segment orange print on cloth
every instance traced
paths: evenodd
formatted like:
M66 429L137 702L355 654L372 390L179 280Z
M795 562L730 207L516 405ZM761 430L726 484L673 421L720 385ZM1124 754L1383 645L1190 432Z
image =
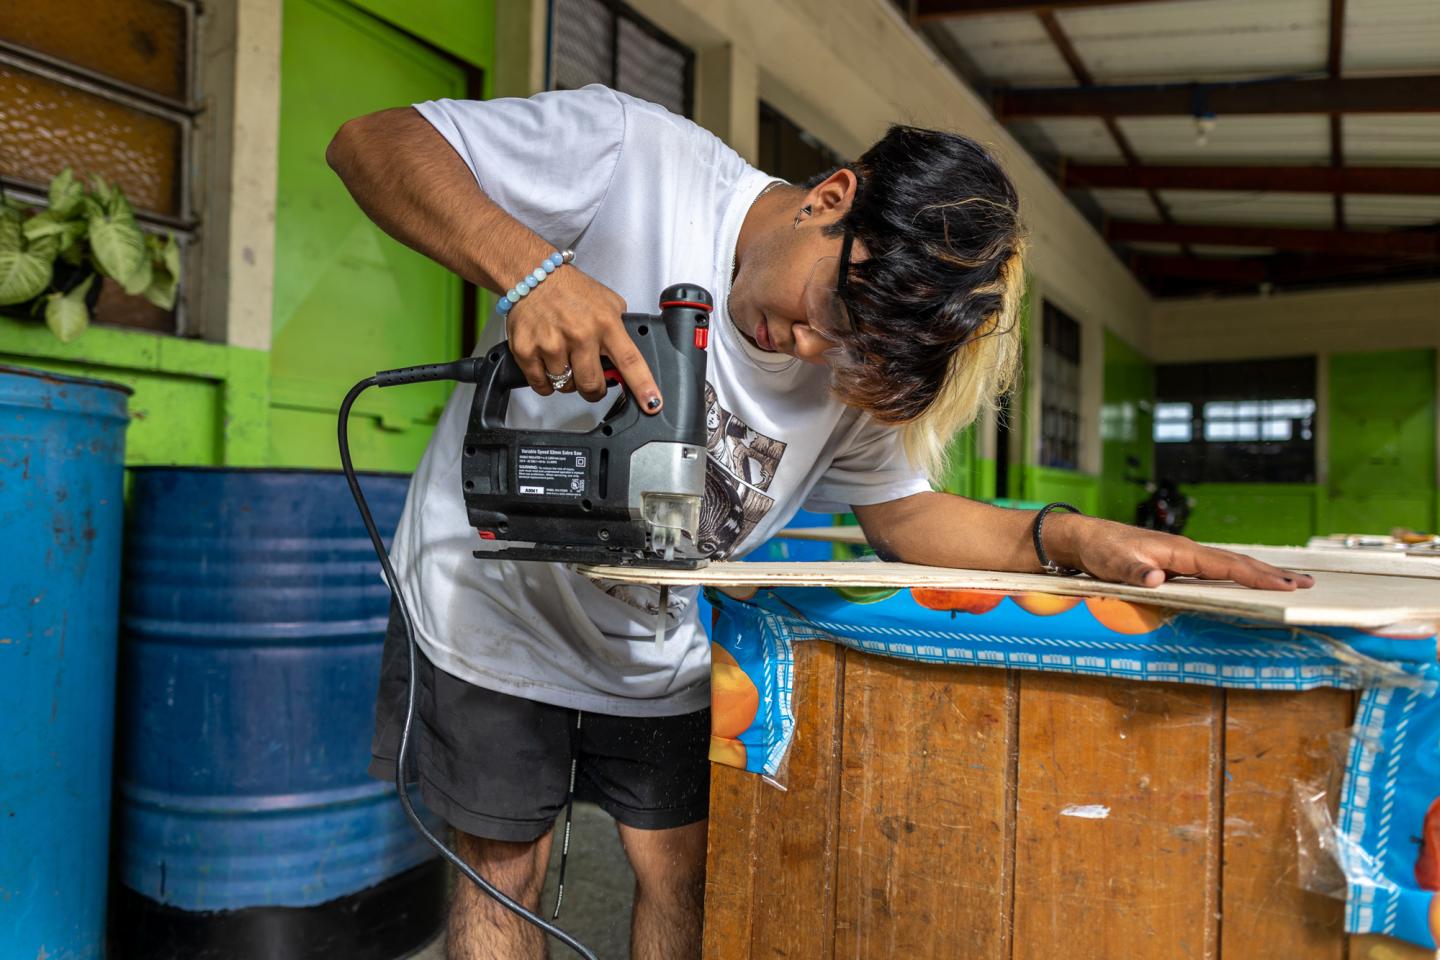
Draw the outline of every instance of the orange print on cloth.
M759 692L753 680L723 646L712 644L712 677L711 686L712 738L735 739L753 723L759 708Z
M1084 600L1086 607L1098 622L1117 633L1134 635L1150 633L1157 629L1175 613L1167 608L1110 598L1089 597Z
M954 589L936 589L915 587L910 590L913 599L922 607L935 610L976 614L983 614L997 607L1004 598L1006 594L986 591Z
M1054 616L1072 609L1081 602L1081 598L1038 592L1026 592L1012 596L1015 603L1027 612L1037 616Z

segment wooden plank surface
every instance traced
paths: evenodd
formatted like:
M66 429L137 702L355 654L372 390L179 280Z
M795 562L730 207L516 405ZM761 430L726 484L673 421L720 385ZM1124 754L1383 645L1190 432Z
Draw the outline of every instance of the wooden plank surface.
M1253 619L1289 625L1322 625L1378 628L1401 622L1440 622L1440 584L1428 579L1316 571L1314 588L1289 592L1252 590L1233 583L1179 579L1154 588L1109 583L1089 578L968 570L876 561L839 562L716 562L697 570L581 565L578 570L588 576L631 582L678 585L701 584L738 592L773 586L872 586L994 590L1009 593L1032 591L1075 596L1107 596L1180 609Z
M1219 928L1219 756L1222 691L1168 684L1123 683L1101 678L1026 673L1021 679L1013 959L1050 960L1058 955L1077 960L1169 960L1217 957Z
M830 960L834 938L835 884L838 861L836 809L839 803L841 702L844 667L848 652L832 644L808 642L795 644L795 681L793 701L796 719L795 737L780 778L785 790L765 783L760 789L753 835L758 863L765 865L755 875L750 957Z
M751 960L750 944L754 911L754 885L757 872L768 869L767 861L755 847L755 825L757 820L760 790L769 789L758 776L726 765L711 763L710 816L708 827L703 952L704 960Z
M1350 726L1353 698L1350 690L1317 690L1304 693L1229 691L1226 704L1223 842L1222 957L1226 960L1275 960L1278 947L1285 960L1344 960L1346 951L1343 933L1344 904L1339 900L1302 889L1297 875L1292 782L1325 777L1332 765L1344 760L1331 752L1329 736Z
M1274 546L1220 543L1212 543L1207 545L1247 555L1276 566L1292 570L1341 572L1440 579L1440 557L1411 555L1402 552L1373 550ZM778 538L860 545L868 543L859 526L832 526L825 527L785 528L774 535Z
M1014 681L1003 671L913 663L851 652L847 658L834 956L998 960L1008 960L1013 828L1011 755L1014 735Z

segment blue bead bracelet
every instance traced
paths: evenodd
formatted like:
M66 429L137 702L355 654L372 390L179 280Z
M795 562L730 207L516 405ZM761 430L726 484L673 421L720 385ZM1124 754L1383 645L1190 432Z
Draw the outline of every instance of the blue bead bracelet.
M573 262L575 251L567 249L563 251L556 250L533 271L503 295L496 304L496 313L502 317L510 311L519 300L525 297L561 266Z

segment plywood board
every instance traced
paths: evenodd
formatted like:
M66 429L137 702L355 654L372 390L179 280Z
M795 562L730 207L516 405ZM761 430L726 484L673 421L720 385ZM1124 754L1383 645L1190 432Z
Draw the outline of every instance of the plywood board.
M1294 547L1220 543L1206 545L1247 555L1275 566L1293 570L1344 572L1440 579L1440 557L1416 556L1402 552L1353 549ZM831 526L824 527L786 528L776 534L776 538L838 543L863 546L868 542L859 526Z
M1386 576L1400 576L1440 580L1440 558L1408 555L1402 552L1349 549L1312 548L1230 544L1213 544L1213 546L1247 555L1278 567L1309 572L1320 571L1344 572Z
M838 562L717 562L696 570L581 565L578 569L585 575L629 582L678 585L699 584L734 592L777 586L873 586L903 588L917 586L946 589L975 589L1011 593L1031 591L1074 596L1108 596L1178 609L1232 616L1290 625L1322 625L1376 628L1407 622L1440 623L1440 585L1429 579L1316 571L1314 588L1289 592L1253 590L1234 583L1179 579L1155 588L1109 583L1089 578L969 570L875 561Z

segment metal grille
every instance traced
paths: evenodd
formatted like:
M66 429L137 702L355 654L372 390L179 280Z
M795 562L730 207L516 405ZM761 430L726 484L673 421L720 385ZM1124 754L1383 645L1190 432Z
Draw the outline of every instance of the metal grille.
M602 0L554 0L552 19L552 89L578 89L593 82L613 86L615 41L613 10Z
M1043 328L1041 402L1042 407L1039 460L1040 466L1072 469L1078 468L1080 389L1080 328L1075 320L1046 301L1043 305Z
M693 52L617 0L553 0L551 23L551 88L556 89L575 89L591 83L599 83L661 105L678 114L689 116L692 109Z
M761 169L790 183L803 184L811 177L842 165L845 161L838 153L762 100L759 106L759 157Z
M676 114L689 115L688 69L691 55L672 40L633 19L622 17L619 22L616 88L634 96L660 104Z

